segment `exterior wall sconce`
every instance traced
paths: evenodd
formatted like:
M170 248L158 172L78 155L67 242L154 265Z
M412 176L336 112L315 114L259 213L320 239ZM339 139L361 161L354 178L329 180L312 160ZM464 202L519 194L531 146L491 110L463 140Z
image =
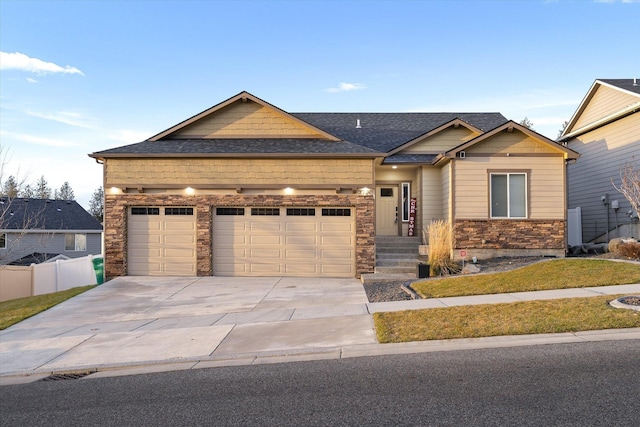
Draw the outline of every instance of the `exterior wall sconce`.
M188 187L185 189L185 193L188 195L192 195L195 194L195 189L192 188L192 187Z
M367 187L363 187L358 190L358 194L363 196L367 196L372 194L372 190L371 189Z
M294 193L294 189L290 187L288 187L284 189L284 194L287 195L292 195Z

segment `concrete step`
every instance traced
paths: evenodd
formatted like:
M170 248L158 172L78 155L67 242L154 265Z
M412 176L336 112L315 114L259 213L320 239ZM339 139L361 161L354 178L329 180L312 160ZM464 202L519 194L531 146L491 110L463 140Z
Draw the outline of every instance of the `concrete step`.
M420 262L416 259L396 258L386 258L382 259L376 259L376 266L385 267L410 267L414 268Z
M394 274L372 273L361 274L361 282L364 284L374 283L395 282L401 282L412 281L416 280L416 276L415 272L412 274Z
M384 247L376 246L376 252L379 253L398 253L405 254L409 253L418 255L418 247Z
M374 271L375 273L390 274L411 274L416 275L417 267L415 264L414 266L410 267L386 266L376 266Z

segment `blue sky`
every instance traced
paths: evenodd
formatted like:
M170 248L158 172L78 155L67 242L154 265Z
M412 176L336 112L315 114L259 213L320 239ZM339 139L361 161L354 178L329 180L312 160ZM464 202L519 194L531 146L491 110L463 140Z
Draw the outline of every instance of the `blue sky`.
M69 181L78 200L85 208L93 191L102 184L102 167L86 154L145 139L244 90L290 112L316 112L498 111L517 122L528 116L537 132L554 139L563 122L569 119L596 78L640 78L640 50L638 40L640 0L591 1L539 0L499 1L124 1L30 1L0 0L0 142L10 156L3 173L18 175L33 183L43 174L53 189Z

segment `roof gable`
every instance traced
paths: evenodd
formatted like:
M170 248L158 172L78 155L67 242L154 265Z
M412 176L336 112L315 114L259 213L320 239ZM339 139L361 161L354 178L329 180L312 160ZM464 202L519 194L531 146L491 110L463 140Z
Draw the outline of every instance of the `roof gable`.
M564 141L615 120L640 109L640 86L634 86L633 79L606 79L595 81L580 104L565 128L559 140Z
M240 139L291 138L300 139L308 138L338 141L336 137L307 123L272 105L246 92L241 93L172 127L149 139L149 141L154 141L170 139Z
M0 202L0 230L46 230L95 231L99 232L103 229L100 223L75 201L40 199L18 198L11 198L1 197Z
M473 153L494 154L501 154L505 155L516 154L561 154L567 159L577 159L580 154L553 141L538 133L526 127L512 121L510 121L457 147L445 153L444 157L451 158L455 158L462 151Z
M389 155L400 154L436 154L443 153L481 134L481 130L473 126L458 118L456 118L412 140L389 152Z

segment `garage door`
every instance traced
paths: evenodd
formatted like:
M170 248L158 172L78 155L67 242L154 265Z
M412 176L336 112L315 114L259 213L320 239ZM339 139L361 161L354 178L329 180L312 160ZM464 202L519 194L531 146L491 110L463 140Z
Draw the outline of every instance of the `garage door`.
M128 241L127 262L129 275L161 275L196 276L196 224L194 211L193 207L130 207L128 218Z
M264 207L255 208L245 207L221 207L215 209L213 233L214 275L227 276L300 276L355 277L355 219L350 208L331 208L309 207L302 208Z

